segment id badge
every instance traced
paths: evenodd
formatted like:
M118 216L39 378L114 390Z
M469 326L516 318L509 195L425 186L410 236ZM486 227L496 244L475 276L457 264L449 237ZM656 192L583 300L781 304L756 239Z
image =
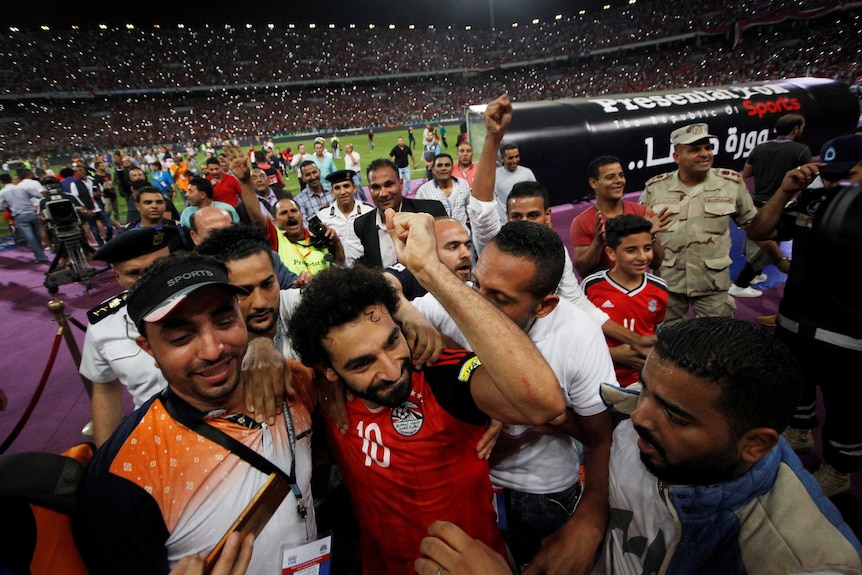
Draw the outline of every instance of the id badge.
M329 575L331 571L332 536L328 535L297 547L282 546L282 560L281 575Z

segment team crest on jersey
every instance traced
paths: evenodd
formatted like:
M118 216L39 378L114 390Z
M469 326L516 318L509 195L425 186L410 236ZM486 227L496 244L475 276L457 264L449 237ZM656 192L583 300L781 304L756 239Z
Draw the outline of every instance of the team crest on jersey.
M394 429L402 436L409 437L414 435L419 432L424 422L424 417L420 407L412 401L408 400L398 407L392 410L391 419Z
M652 299L651 298L648 302L647 306L649 311L653 313L655 313L656 312L658 308L658 304L656 300Z

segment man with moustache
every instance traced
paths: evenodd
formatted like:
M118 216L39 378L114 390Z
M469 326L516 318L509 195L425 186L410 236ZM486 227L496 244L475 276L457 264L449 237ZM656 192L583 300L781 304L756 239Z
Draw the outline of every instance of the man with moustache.
M457 163L453 171L454 175L467 181L468 185L472 188L475 174L479 164L473 163L473 146L465 140L459 143L457 147Z
M642 371L643 390L630 419L622 422L615 430L610 463L610 521L602 553L593 572L624 575L647 573L755 573L763 575L797 573L858 573L862 568L862 545L780 434L790 420L801 385L800 367L787 348L759 326L730 318L695 318L664 328ZM436 523L429 530L434 538L424 541L421 548L427 557L415 562L418 574L430 575L440 568L453 575L480 572L487 575L506 574L500 559L452 525ZM560 539L546 549L549 554L570 554L579 541ZM531 567L524 575L539 573Z
M303 225L303 217L297 202L292 199L283 199L276 204L275 225L279 232L277 252L287 268L298 276L305 272L315 275L332 264L341 265L346 261L342 244L336 232L322 224L322 229L313 234Z
M342 434L334 422L327 420L328 436L361 524L361 555L364 573L408 573L419 553L419 542L429 521L441 516L464 523L469 534L501 552L506 552L491 504L492 494L486 461L477 457L473 446L483 433L489 416L502 421L539 425L554 420L563 413L563 401L554 374L529 339L500 312L451 273L438 258L432 217L425 215L386 211L386 221L399 258L439 300L456 320L476 352L446 351L434 365L414 372L408 343L393 317L399 308L394 290L389 287L381 271L361 266L325 270L308 287L288 326L290 336L304 363L322 371L329 383L343 385L347 391L348 432ZM391 177L400 190L396 170Z
M140 334L135 341L157 363L169 385L127 418L93 457L79 490L80 511L72 520L77 545L91 573L166 574L181 557L210 551L274 472L284 478L291 487L255 540L249 573L272 573L281 568L284 546L300 546L316 539L316 524L310 486L311 467L310 428L314 402L310 392L296 393L269 425L259 424L244 400L245 379L240 366L248 346L248 335L236 294L247 295L246 290L230 283L224 265L209 257L185 251L160 259L147 269L129 292L128 314ZM312 373L295 362L290 369L295 389L310 390Z
M309 160L299 164L299 170L300 176L305 184L304 189L298 194L294 198L302 213L306 219L312 215L334 203L334 196L328 186L323 184L321 180L323 173L316 162ZM335 171L334 166L330 173Z
M441 262L462 281L466 282L472 279L473 254L471 237L468 229L459 221L449 218L437 218L434 223L435 233L437 241L437 255ZM387 280L408 300L412 300L429 292L418 282L413 274L401 263L397 263L385 269Z
M363 254L360 260L363 264L374 267L385 268L395 263L397 258L393 244L386 229L383 214L389 207L396 212L424 212L436 217L446 217L446 210L442 203L435 200L403 198L403 183L398 173L398 167L389 159L376 159L368 165L367 172L370 193L377 209L361 216L354 221L354 228L363 248Z
M267 174L261 168L251 168L251 182L260 210L264 216L271 218L275 216L275 205L279 200L293 197L290 193L282 189L276 189L270 185ZM248 209L245 204L246 196L243 194L243 199L237 204L236 210L242 223L251 224L252 220Z
M668 284L669 296L664 326L688 318L691 309L696 317L720 316L732 317L735 303L729 293L731 256L730 219L744 229L755 220L757 210L740 174L734 170L713 168L715 136L708 133L707 123L695 123L672 130L670 139L677 170L656 176L646 182L640 201L657 213L667 210L673 215L666 229L657 234L668 257L664 258L657 272Z
M227 266L229 280L244 289L247 293L238 295L239 306L251 338L264 337L272 340L285 357L296 359L286 335L286 320L300 299L300 289L280 289L267 239L262 230L250 226L240 225L212 230L208 237L195 248L197 252L217 259Z

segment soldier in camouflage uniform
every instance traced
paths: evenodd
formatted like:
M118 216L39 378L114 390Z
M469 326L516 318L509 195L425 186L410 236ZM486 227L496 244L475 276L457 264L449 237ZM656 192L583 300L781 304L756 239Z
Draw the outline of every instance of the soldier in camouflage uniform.
M731 241L729 219L733 219L739 227L744 228L753 220L757 211L740 174L734 170L713 168L714 155L707 124L697 123L674 130L670 136L674 149L673 157L678 166L678 170L657 176L647 181L640 201L657 212L667 208L675 214L673 221L660 238L665 251L665 258L658 271L670 289L665 325L688 317L690 306L697 317L721 316L732 317L735 304L728 293L730 287Z

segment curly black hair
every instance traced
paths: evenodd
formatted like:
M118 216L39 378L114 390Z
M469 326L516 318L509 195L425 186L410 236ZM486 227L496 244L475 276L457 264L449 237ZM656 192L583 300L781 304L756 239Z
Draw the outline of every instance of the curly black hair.
M395 291L386 280L381 270L360 266L348 268L333 267L319 273L303 292L301 302L290 319L288 326L288 334L294 348L306 366L331 365L328 353L323 345L324 339L332 329L351 322L359 317L369 306L383 305L393 316L398 309L398 299Z

